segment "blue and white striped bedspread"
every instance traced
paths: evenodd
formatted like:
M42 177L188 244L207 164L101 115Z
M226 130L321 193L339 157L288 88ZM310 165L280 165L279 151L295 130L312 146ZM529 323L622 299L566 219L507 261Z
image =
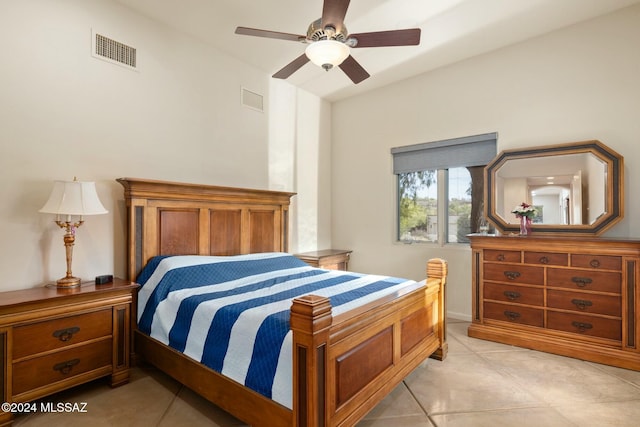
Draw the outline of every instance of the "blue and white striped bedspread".
M396 291L415 282L411 280L313 268L292 255L281 253L263 253L225 257L193 256L154 257L137 277L141 287L138 297L138 326L141 331L234 380L289 408L292 407L292 334L289 327L290 307L294 298L309 294L325 296L331 300L332 313L336 315Z

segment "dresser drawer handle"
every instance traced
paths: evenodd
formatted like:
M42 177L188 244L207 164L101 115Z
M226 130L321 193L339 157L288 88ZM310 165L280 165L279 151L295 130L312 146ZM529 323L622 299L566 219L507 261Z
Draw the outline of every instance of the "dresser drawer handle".
M53 366L53 369L60 372L61 374L65 375L71 372L72 368L80 363L80 359L73 359L71 360L59 363Z
M514 321L522 315L520 313L506 310L505 312L504 310L504 314L510 321Z
M600 261L596 259L592 259L589 264L592 266L590 267L597 268L601 266Z
M510 280L514 280L517 278L521 276L520 272L514 271L504 271L504 275Z
M497 258L498 261L504 261L506 259L505 255L501 253L501 254L498 255Z
M503 293L507 298L510 301L514 301L520 297L522 295L518 292L512 291L504 291Z
M587 285L592 283L592 279L591 278L583 277L572 277L571 280L579 287L583 288Z
M540 264L541 263L544 264L548 264L549 262L549 258L545 256L544 256L539 259Z
M589 323L586 323L574 321L573 320L572 325L580 331L578 332L584 333L585 331L593 328L593 325Z
M572 299L571 302L572 304L576 305L577 308L581 310L585 310L587 307L591 307L593 304L592 302L588 300Z
M79 327L74 326L74 327L67 328L54 331L52 335L57 338L61 341L65 342L70 340L74 334L75 334L80 331Z

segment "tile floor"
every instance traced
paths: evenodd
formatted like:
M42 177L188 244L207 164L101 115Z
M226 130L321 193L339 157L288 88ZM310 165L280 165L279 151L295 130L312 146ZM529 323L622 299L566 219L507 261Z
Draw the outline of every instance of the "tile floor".
M419 367L363 420L356 427L489 427L512 426L524 427L595 426L640 426L640 372L631 371L470 338L466 334L468 323L453 320L448 323L449 355L444 362L429 359ZM232 427L244 425L160 372L147 367L133 368L131 383L113 390L100 380L42 400L50 402L87 402L86 413L42 413L18 416L14 425L19 427L54 426L200 426Z

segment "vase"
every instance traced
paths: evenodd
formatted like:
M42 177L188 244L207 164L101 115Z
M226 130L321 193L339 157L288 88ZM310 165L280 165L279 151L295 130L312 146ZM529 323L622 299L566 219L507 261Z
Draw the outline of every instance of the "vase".
M531 218L525 216L521 216L520 219L520 231L519 235L526 236L531 234L531 225L532 223Z

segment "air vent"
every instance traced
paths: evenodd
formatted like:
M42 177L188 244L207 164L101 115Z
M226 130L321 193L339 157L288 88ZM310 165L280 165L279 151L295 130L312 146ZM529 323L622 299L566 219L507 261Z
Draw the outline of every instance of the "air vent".
M247 107L258 111L263 112L263 96L259 94L246 89L242 87L241 96L241 104Z
M110 62L125 66L129 68L136 69L137 65L137 53L135 48L107 37L103 35L93 32L93 50L92 55L95 57L106 60Z

